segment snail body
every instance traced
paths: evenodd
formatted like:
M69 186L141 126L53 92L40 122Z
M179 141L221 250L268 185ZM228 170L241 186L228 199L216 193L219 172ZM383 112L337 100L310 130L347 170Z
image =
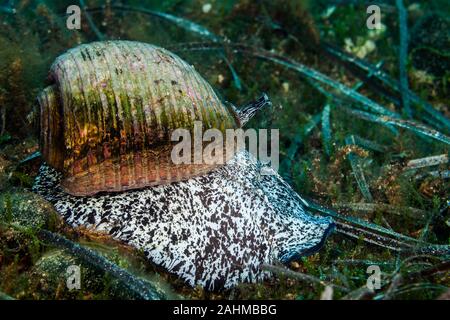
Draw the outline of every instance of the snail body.
M65 221L74 227L82 226L108 234L124 243L139 248L152 263L177 276L193 287L199 286L207 290L219 290L233 287L243 282L257 282L269 277L269 273L264 271L263 266L281 262L286 263L319 250L335 226L331 218L307 214L304 208L304 200L270 167L267 175L260 175L261 163L245 150L238 153L226 164L204 175L183 181L115 194L100 194L96 196L75 197L62 191L59 185L61 174L44 163L40 169L33 190L51 202Z
M217 167L217 164L203 163L175 164L171 161L171 154L174 144L171 140L171 133L178 128L193 130L195 121L201 121L204 130L215 128L224 133L226 129L239 128L260 108L269 102L266 95L239 111L223 102L193 67L171 52L153 45L130 41L104 41L81 45L68 51L56 59L49 72L49 84L38 97L41 152L45 161L64 175L61 185L65 191L73 195L91 195L101 192L115 192L180 181L206 173Z

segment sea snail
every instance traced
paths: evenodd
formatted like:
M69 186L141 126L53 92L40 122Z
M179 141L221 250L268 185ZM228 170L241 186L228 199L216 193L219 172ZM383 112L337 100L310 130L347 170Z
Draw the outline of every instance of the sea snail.
M191 128L193 120L200 120L205 128L223 129L240 127L261 107L269 102L265 95L237 111L221 102L210 86L192 67L170 52L148 44L125 41L109 41L82 45L60 56L51 67L50 84L38 97L40 109L40 145L45 162L41 168L33 189L53 204L64 220L74 227L81 226L107 233L117 239L142 250L150 261L176 275L192 286L201 286L209 290L230 288L242 282L256 282L269 276L262 266L280 261L286 263L296 257L318 251L334 227L333 221L327 217L312 216L304 210L304 200L274 171L268 175L260 175L261 163L245 150L236 154L231 160L216 170L211 167L192 164L185 167L174 166L168 159L168 138L170 131L177 127ZM103 191L119 191L139 188L127 192L90 195Z
M192 130L194 121L201 121L203 129L216 128L223 132L227 129L242 127L262 105L271 104L266 95L238 110L232 106L223 102L209 85L193 67L171 52L153 45L130 41L104 41L80 45L59 56L51 67L49 74L49 85L38 95L40 143L43 158L51 166L63 173L61 185L66 192L76 196L91 195L104 191L115 192L185 180L211 171L217 165L205 164L174 164L170 158L172 147L171 132L179 127Z

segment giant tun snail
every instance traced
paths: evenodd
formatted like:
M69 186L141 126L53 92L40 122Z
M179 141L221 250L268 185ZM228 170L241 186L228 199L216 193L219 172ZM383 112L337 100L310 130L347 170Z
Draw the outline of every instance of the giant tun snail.
M212 88L193 67L171 52L149 44L130 41L106 41L81 45L68 51L56 59L51 68L49 75L50 84L38 95L40 140L41 152L45 161L64 175L61 185L65 191L73 195L90 195L105 191L122 191L184 180L210 171L217 165L205 164L174 164L170 157L173 146L170 137L172 131L180 127L192 130L194 121L201 121L204 129L215 128L223 132L230 128L238 128L245 124L259 108L270 102L266 95L238 110L222 102Z
M107 233L116 239L142 250L150 261L176 275L192 286L200 286L209 290L229 288L243 282L255 282L269 276L261 267L279 261L286 263L299 256L313 253L321 247L335 225L330 218L309 215L304 209L305 201L271 168L271 174L260 175L262 164L246 151L237 153L228 163L213 171L213 165L197 164L175 165L170 157L172 147L170 136L174 129L182 127L192 129L194 121L200 120L204 129L215 128L222 132L229 128L239 128L261 107L269 102L265 95L237 111L220 100L211 87L192 67L175 55L165 50L148 44L126 41L94 42L72 49L58 58L51 68L49 86L38 96L41 152L47 164L41 166L33 190L48 200L71 226L83 226ZM91 195L103 191L120 191L138 189L128 192Z

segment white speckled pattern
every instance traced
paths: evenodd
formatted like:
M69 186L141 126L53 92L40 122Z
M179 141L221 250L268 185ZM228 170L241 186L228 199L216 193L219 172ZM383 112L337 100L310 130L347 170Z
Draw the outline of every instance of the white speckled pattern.
M228 164L208 174L185 181L138 190L112 194L101 194L90 197L74 197L63 192L59 186L61 175L46 165L42 165L33 190L50 201L71 226L84 226L108 233L117 239L143 250L150 261L177 275L192 286L200 285L208 290L217 290L231 287L241 282L255 282L269 275L259 269L262 263L270 264L277 260L287 262L295 256L309 254L319 249L334 226L330 218L316 217L305 213L299 197L279 175L259 175L261 164L245 150L235 156Z

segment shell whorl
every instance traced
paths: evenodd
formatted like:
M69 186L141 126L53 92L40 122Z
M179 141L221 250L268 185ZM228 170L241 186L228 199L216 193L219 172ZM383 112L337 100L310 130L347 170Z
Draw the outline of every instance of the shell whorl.
M216 128L225 133L225 129L238 127L235 114L221 101L212 88L198 73L194 68L169 51L149 44L129 41L106 41L81 45L68 51L56 59L50 70L50 84L38 97L40 108L40 140L43 157L52 166L64 173L63 188L73 195L89 195L104 191L120 191L182 180L211 170L216 166L204 164L173 164L169 156L173 146L170 140L171 132L179 127L192 130L194 121L202 121L203 129Z

